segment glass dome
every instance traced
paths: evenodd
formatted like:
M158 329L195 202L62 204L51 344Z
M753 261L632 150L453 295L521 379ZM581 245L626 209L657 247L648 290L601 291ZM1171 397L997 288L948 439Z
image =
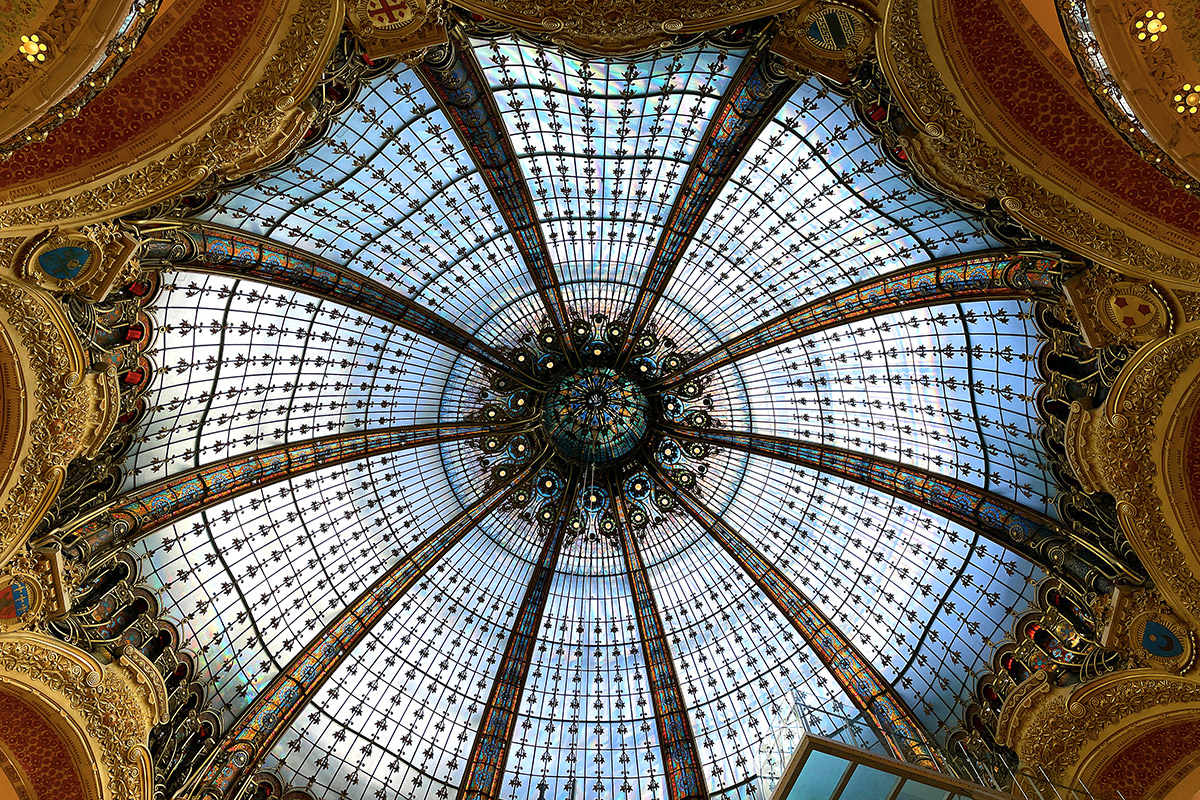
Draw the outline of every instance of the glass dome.
M863 679L798 634L795 622L680 498L696 497L836 627L935 738L951 725L968 680L1031 594L1039 569L948 515L847 475L689 438L691 430L740 431L925 470L1052 517L1055 487L1039 451L1035 407L1037 333L1027 298L963 294L910 304L860 296L855 314L761 342L690 377L687 368L781 315L836 297L842 305L861 284L939 259L966 260L1004 248L976 215L920 187L841 93L817 78L777 80L761 120L739 123L730 96L756 80L760 49L702 42L640 58L600 60L512 38L462 42L456 55L485 82L503 147L481 150L478 120L447 99L435 69L399 64L372 78L318 142L281 169L256 176L192 220L228 238L265 242L296 259L329 265L432 312L455 337L421 335L397 316L300 283L259 279L199 263L176 269L159 304L161 381L144 435L129 458L127 490L266 448L299 446L321 437L470 420L506 422L484 438L461 438L363 457L265 484L158 529L136 545L146 575L179 622L230 724L358 595L423 541L526 469L535 478L482 516L354 646L274 745L266 766L318 797L448 797L460 790L519 621L540 594L503 767L502 795L515 799L665 798L669 766L663 699L677 696L708 795L757 794L764 763L778 764L778 733L802 720L824 733L871 731L872 722L843 687ZM665 696L658 680L661 638L676 685ZM751 131L722 150L713 140L724 129ZM494 165L509 151L508 185Z

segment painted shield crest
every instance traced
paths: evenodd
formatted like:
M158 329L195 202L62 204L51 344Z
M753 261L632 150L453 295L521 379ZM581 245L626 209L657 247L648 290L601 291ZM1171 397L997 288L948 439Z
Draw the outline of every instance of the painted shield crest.
M0 619L14 620L19 618L29 610L30 606L29 590L25 583L18 581L14 581L7 586L0 590Z
M37 265L44 273L53 278L61 280L73 280L80 275L91 256L90 251L86 248L74 246L62 246L45 251L37 256Z
M1141 644L1146 651L1155 657L1169 659L1183 654L1185 647L1173 631L1160 623L1153 620L1146 621Z

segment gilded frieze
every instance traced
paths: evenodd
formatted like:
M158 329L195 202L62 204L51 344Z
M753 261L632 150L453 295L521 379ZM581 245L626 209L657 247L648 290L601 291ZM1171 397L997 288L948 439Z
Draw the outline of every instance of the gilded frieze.
M882 68L901 103L921 127L943 162L959 175L960 179L982 195L996 198L1006 211L1041 235L1110 266L1188 281L1200 280L1200 265L1193 259L1152 246L1079 206L1073 199L1048 189L1045 179L1018 169L999 148L987 142L981 135L974 120L968 116L932 58L921 17L933 11L914 0L895 0L888 6L877 47Z
M91 184L32 202L11 202L0 209L0 226L26 233L65 220L80 222L105 219L171 197L202 181L222 164L235 165L255 157L286 125L319 77L339 32L344 10L341 0L295 0L286 7L287 27L269 60L261 67L255 84L243 93L232 109L213 119L203 135L174 147L170 152L102 184Z

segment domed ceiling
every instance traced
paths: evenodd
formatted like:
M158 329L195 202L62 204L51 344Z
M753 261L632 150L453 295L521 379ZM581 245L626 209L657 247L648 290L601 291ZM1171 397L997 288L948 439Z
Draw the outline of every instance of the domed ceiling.
M321 139L286 167L257 177L200 214L213 248L255 238L370 279L437 314L482 347L474 352L315 292L210 269L175 270L159 303L161 384L145 431L129 460L128 490L244 453L345 433L466 421L498 425L485 434L370 455L270 484L160 528L136 546L148 580L180 623L229 723L367 587L464 510L479 517L377 621L278 740L266 765L318 797L380 798L457 796L512 636L532 635L516 708L500 793L510 798L666 798L663 732L690 730L708 793L756 793L781 760L779 731L790 725L881 746L835 665L829 668L767 593L691 509L698 501L830 619L935 738L954 724L958 699L1041 571L950 518L839 472L694 437L695 429L741 432L902 463L960 481L1053 517L1053 489L1037 447L1037 337L1028 300L966 297L896 308L869 294L853 319L721 351L766 321L901 269L1003 249L978 217L918 187L841 94L817 80L765 75L767 56L754 40L711 40L637 59L595 60L512 38L461 42L440 69L394 65L371 78ZM472 74L491 88L497 121L471 92ZM683 729L659 724L672 696L682 703ZM542 600L531 630L513 629ZM743 85L749 102L726 102ZM687 367L716 352L702 372Z

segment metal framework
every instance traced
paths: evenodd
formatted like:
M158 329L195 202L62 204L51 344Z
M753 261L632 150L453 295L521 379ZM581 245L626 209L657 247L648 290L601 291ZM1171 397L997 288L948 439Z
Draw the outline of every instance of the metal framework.
M655 385L671 385L717 369L757 353L827 329L883 314L953 302L1026 298L1053 290L1053 278L1060 265L1059 259L1043 254L991 251L966 258L959 256L931 261L897 270L829 294L775 318L703 354L680 371L663 376Z
M373 456L424 446L477 437L496 432L516 429L526 423L514 422L491 423L460 422L396 427L362 433L335 435L253 452L194 469L160 480L119 497L74 531L68 555L97 554L117 543L124 546L160 528L207 508L251 491L325 467Z
M373 316L435 341L504 373L526 380L505 355L434 312L412 301L385 285L297 248L250 236L214 223L201 223L176 232L191 242L181 261L168 257L171 264L200 273L235 276L333 301Z
M650 459L646 459L650 473L662 489L674 497L693 516L752 579L797 631L855 705L868 715L895 755L905 761L941 771L947 771L936 745L903 701L828 617L802 592L755 548L694 495L675 486Z
M728 87L695 153L652 256L633 306L628 334L617 363L623 365L639 335L650 318L696 231L749 146L755 141L759 132L796 88L797 82L772 71L774 57L767 49L768 41L762 40L744 61Z
M637 539L627 519L627 509L611 478L606 487L613 504L615 522L632 595L665 770L668 800L707 800L709 794L701 768L695 737L687 713L682 691Z
M514 622L486 705L480 718L476 736L457 797L461 800L496 800L500 797L502 780L515 726L518 706L522 696L544 612L571 514L567 513L567 505L575 501L578 478L577 470L568 476L563 497L563 506L553 531L547 535Z
M547 313L569 359L576 359L570 336L570 317L555 268L537 218L534 202L491 90L479 64L460 31L453 30L450 44L441 53L418 64L415 69L441 106L467 148L497 203L498 209L511 230Z
M221 800L233 797L247 777L253 774L278 740L327 679L389 610L452 548L486 516L498 507L530 476L536 473L550 456L544 453L516 473L509 481L498 483L448 523L424 540L381 576L321 631L253 701L229 730L200 773L191 796Z
M667 424L664 428L672 435L687 440L702 442L718 447L727 447L850 479L863 486L885 492L924 508L976 532L1051 572L1064 571L1087 587L1100 592L1110 592L1114 585L1099 565L1085 559L1068 540L1069 536L1053 519L993 493L919 468L831 446L759 434L708 429L690 429Z

